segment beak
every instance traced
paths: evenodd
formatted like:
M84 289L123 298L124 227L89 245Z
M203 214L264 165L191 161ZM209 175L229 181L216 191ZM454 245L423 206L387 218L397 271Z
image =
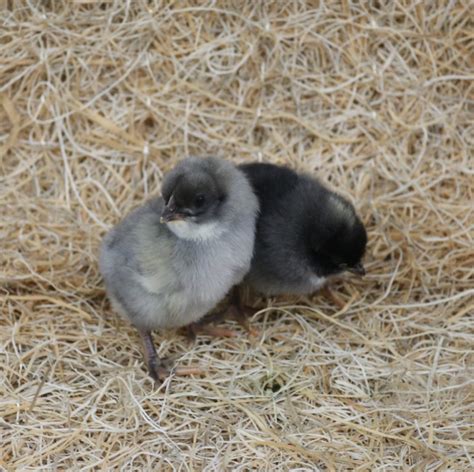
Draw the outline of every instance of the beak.
M177 213L177 208L172 195L171 197L168 202L168 203L164 208L161 215L160 219L160 223L165 223L173 221L182 220L184 217L184 215L178 212Z
M364 276L366 273L366 271L364 267L361 262L359 262L354 266L348 269L348 271L355 274L360 276Z

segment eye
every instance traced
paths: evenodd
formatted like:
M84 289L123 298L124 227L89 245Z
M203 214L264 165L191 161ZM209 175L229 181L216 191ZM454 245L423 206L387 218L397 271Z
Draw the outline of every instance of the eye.
M196 196L194 203L197 208L199 208L203 206L205 202L205 196L201 194Z

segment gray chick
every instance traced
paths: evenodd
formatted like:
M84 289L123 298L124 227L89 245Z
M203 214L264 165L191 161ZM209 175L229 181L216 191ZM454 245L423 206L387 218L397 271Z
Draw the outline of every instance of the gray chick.
M106 235L101 247L100 269L105 281L107 293L116 311L129 320L138 329L144 344L144 352L150 375L156 380L162 380L168 373L156 352L151 335L153 329L179 328L198 321L224 297L231 287L241 281L249 269L253 251L256 216L258 211L258 202L244 173L228 162L215 158L187 158L179 163L163 180L161 197L153 198L129 214Z
M257 222L255 249L250 271L245 280L249 286L267 295L290 294L309 294L321 288L331 276L347 271L361 275L365 274L362 260L367 242L367 233L353 206L344 198L328 189L317 180L306 175L296 173L288 168L270 164L253 163L240 166L250 181L260 204L260 215Z

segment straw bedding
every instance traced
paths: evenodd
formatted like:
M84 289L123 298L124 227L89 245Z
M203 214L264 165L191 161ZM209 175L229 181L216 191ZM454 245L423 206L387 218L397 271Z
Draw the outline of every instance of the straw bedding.
M82 0L73 2L1 2L0 57L0 307L0 467L6 470L400 470L471 470L474 466L473 314L473 270L474 24L471 1L374 1L369 8L354 2L135 2ZM162 175L185 155L219 155L237 163L258 160L283 164L317 175L354 202L369 231L366 278L343 277L333 286L343 308L322 296L265 299L250 293L249 300L258 311L251 320L259 336L218 339L200 338L192 346L179 332L155 333L159 354L171 358L177 366L196 369L196 376L173 376L157 389L145 374L137 332L114 315L106 299L97 266L98 245L104 232L148 196L158 192Z

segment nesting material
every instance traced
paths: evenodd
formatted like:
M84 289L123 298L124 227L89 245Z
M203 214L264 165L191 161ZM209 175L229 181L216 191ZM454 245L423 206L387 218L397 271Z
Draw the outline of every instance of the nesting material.
M474 96L472 59L474 27L470 1L379 1L369 9L352 2L195 2L2 2L0 37L0 468L7 470L283 470L471 470L474 466L473 403L474 293L473 208ZM316 174L354 202L368 229L367 276L362 280L346 277L334 286L342 308L320 295L304 298L249 299L260 310L251 320L260 336L217 340L201 338L192 347L180 333L156 333L158 352L196 375L174 376L157 389L146 375L136 331L111 313L97 268L98 246L103 233L131 209L159 190L162 174L184 155L216 154L239 163L258 160L284 164Z

